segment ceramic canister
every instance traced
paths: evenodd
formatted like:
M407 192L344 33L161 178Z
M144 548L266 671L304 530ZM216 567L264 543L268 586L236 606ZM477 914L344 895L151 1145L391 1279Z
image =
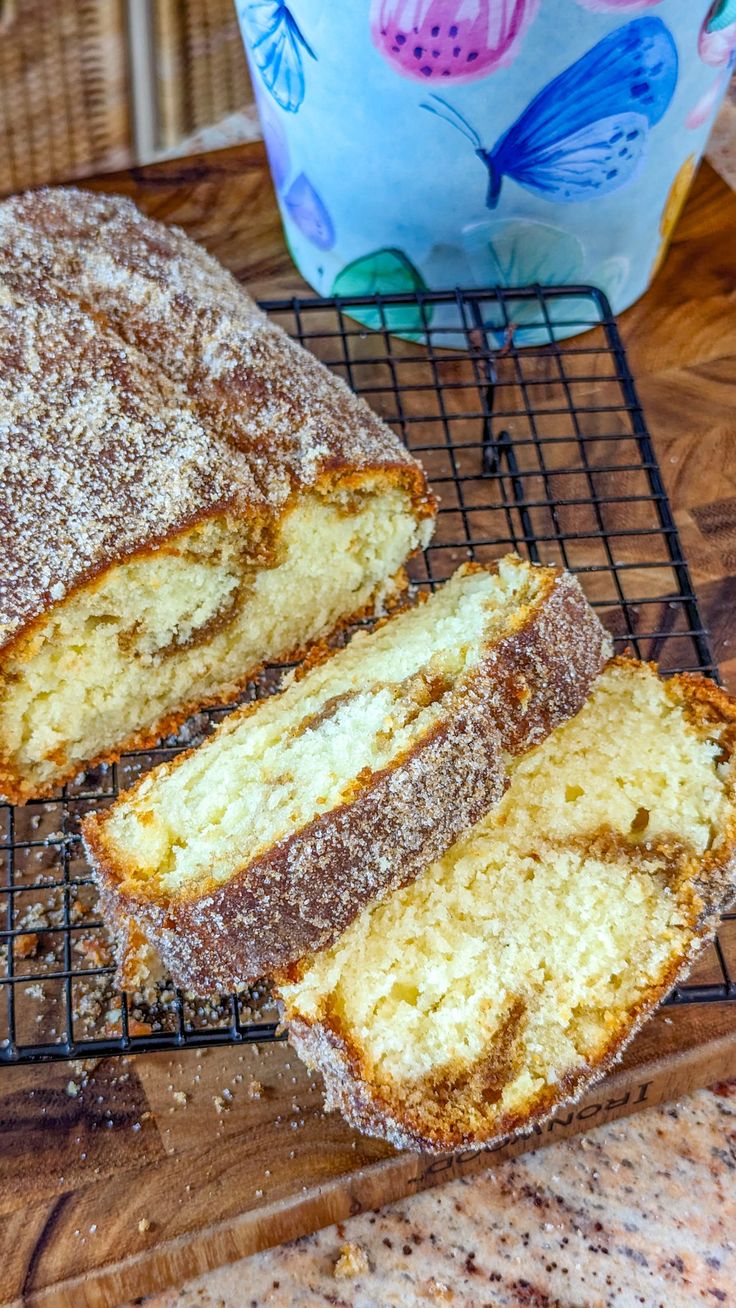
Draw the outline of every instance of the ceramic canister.
M720 99L725 92L736 51L736 0L287 0L236 0L288 246L303 277L322 295L386 293L465 286L592 283L605 290L616 312L638 299L656 273L691 182ZM536 342L535 305L517 303L518 343ZM391 329L411 333L422 328L415 307L392 311ZM557 335L573 334L575 313ZM370 310L361 319L378 326Z

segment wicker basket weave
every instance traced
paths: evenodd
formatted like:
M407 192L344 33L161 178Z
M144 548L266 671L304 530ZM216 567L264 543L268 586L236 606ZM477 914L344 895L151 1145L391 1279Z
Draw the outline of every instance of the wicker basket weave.
M155 0L155 66L158 114L158 149L168 150L184 137L253 102L246 61L233 0Z
M101 168L114 169L130 162L130 121L127 91L124 0L13 0L0 0L0 188L6 192L43 182L77 177Z
M5 193L42 183L62 181L145 162L173 148L192 133L253 102L233 0L71 0L0 0L0 192ZM137 21L139 39L143 19L143 68L131 48L131 34Z

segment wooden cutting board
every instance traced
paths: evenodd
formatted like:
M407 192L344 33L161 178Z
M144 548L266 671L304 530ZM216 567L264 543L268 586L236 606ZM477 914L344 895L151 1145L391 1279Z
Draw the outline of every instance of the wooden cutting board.
M491 1162L594 1127L724 1078L736 1071L736 1004L664 1009L638 1037L621 1067L573 1108L565 1109L536 1133L486 1152L473 1149L458 1156L431 1157L393 1151L390 1146L360 1137L335 1116L322 1113L320 1086L285 1044L104 1061L90 1075L86 1087L70 1095L70 1066L8 1069L0 1082L0 1302L58 1308L105 1308L184 1280L213 1267L457 1176L480 1170Z
M66 1066L2 1069L0 1095L0 1301L56 1308L103 1308L183 1280L204 1270L517 1153L683 1094L736 1072L736 1004L666 1009L640 1034L618 1071L540 1132L487 1153L470 1152L452 1159L402 1154L352 1133L337 1116L323 1116L319 1086L285 1045L109 1060L91 1073L88 1085L77 1094L78 1077ZM701 169L669 256L650 293L623 317L622 330L704 613L727 685L736 690L736 429L732 382L736 373L736 275L734 265L736 198L708 167ZM105 189L126 191L151 214L186 226L260 295L286 295L304 290L284 247L262 148L252 146L103 179ZM698 979L708 980L708 962L702 963Z

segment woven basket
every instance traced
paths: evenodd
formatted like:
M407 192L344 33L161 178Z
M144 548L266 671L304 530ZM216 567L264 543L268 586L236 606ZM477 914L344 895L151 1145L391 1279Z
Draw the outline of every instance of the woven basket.
M0 192L5 193L42 183L63 181L145 162L174 150L180 141L253 102L247 67L232 0L0 0Z
M125 7L121 0L11 0L0 0L0 190L7 192L35 184L78 177L100 169L115 169L131 162L131 138L126 71Z
M176 145L179 140L253 102L246 61L234 6L231 0L155 0L155 64L158 116L157 132L159 149L166 150Z

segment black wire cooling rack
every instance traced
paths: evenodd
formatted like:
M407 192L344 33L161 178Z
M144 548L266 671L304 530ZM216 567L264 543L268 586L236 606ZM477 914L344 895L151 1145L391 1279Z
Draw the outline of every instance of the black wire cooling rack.
M618 331L605 297L594 288L532 288L521 290L464 291L337 300L273 300L263 305L270 315L339 374L385 418L423 462L441 502L436 536L412 569L417 586L435 588L469 557L486 562L512 549L534 560L559 563L575 572L621 648L630 646L639 657L657 660L665 671L695 670L717 676L656 460ZM164 986L153 1004L115 990L111 953L78 835L83 814L109 800L143 770L183 747L221 718L224 709L199 715L180 735L145 753L128 754L114 767L94 769L52 801L0 808L0 908L6 907L0 938L0 1062L13 1063L274 1039L278 1031L267 997L255 991L203 1001ZM670 996L673 1003L736 1000L736 915L730 914L690 980ZM282 669L270 669L247 691L250 698L274 689ZM567 339L574 328L587 333Z

